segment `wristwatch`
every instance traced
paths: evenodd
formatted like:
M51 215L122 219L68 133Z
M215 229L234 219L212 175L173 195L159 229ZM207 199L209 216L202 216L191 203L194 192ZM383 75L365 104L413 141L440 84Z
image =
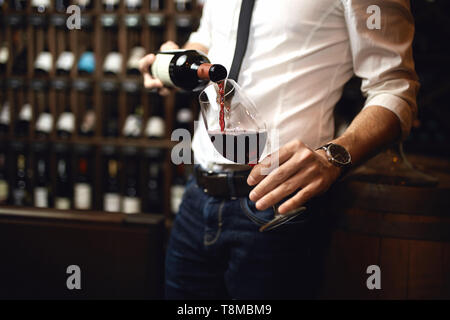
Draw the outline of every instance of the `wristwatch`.
M325 150L327 157L329 162L338 167L343 168L349 168L352 164L351 156L349 152L342 146L337 144L331 143L329 143L323 146L322 146L315 150L319 150L321 149Z

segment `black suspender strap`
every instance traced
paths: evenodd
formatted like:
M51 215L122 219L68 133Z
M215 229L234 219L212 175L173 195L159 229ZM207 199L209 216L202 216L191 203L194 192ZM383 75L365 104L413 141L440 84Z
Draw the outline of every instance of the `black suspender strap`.
M237 34L236 46L232 64L230 72L228 78L232 79L236 81L238 80L242 62L247 48L250 27L253 8L254 6L255 0L242 0L239 18Z

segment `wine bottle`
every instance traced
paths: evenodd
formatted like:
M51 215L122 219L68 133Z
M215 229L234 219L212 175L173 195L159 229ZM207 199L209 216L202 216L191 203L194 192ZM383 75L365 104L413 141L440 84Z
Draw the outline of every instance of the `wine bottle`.
M104 10L110 12L114 11L118 9L120 0L103 0L103 6Z
M50 135L53 128L53 117L50 110L45 91L41 90L37 92L38 110L42 110L41 114L38 117L36 123L35 132L38 138L47 139Z
M89 45L85 52L82 53L79 60L78 65L78 71L80 75L90 75L94 73L96 65L94 52L93 51L91 46Z
M75 117L68 103L66 103L64 111L59 117L57 122L57 126L56 126L58 137L67 139L70 138L74 130L75 124Z
M127 73L130 75L138 75L140 74L139 65L139 60L143 57L145 56L145 49L142 47L137 46L139 47L135 47L131 50L129 59L127 63Z
M26 137L29 135L29 131L30 125L32 118L32 108L31 104L27 103L22 106L22 107L19 112L15 130L16 131L16 135L20 137Z
M160 52L156 55L156 58L150 69L151 74L162 81L166 86L174 86L189 91L198 91L204 89L208 84L210 80L216 82L226 79L227 71L225 67L219 64L211 64L207 57L199 51L193 50L175 50Z
M0 151L0 205L6 205L8 201L9 195L9 187L7 175L7 168L6 153L3 149L1 150Z
M139 170L139 163L137 155L137 148L133 147L124 147L124 153L126 157L126 175L125 188L123 200L122 212L128 214L141 213L141 207L140 194L138 168Z
M192 8L192 1L190 0L174 0L175 2L175 6L177 11L179 12L183 12L190 11Z
M124 126L123 131L123 135L128 138L138 138L140 135L142 131L142 116L143 112L141 104L137 106L135 105L131 114L127 116Z
M117 137L119 132L118 121L118 112L119 108L118 103L118 89L116 85L108 82L103 82L103 88L104 92L103 93L104 100L103 102L105 118L104 117L103 133L105 137Z
M145 151L148 161L148 167L147 188L148 194L147 192L148 200L146 212L158 213L163 212L163 203L162 199L164 199L163 188L164 181L162 157L163 155L162 150L154 148L150 148Z
M46 76L50 73L52 66L53 62L53 58L51 52L49 52L48 48L47 43L45 43L44 50L38 55L34 65L35 71L35 75L38 76Z
M25 150L25 146L20 143L13 144L13 148L15 152L15 162L16 160L15 174L12 193L12 204L18 206L26 206L30 205L29 183L29 179L27 170L28 166L28 162Z
M3 43L0 47L0 75L6 73L6 68L9 56L9 49L7 43Z
M92 9L93 5L93 1L89 0L74 0L74 4L79 6L82 11L87 11Z
M92 208L92 188L90 160L90 147L82 145L78 145L77 148L78 157L77 168L77 176L75 181L74 190L74 205L75 209L84 210L88 210Z
M125 3L127 10L132 11L139 11L142 6L142 0L125 0Z
M149 117L146 127L145 132L147 138L154 139L161 139L165 137L165 129L166 131L164 116L164 106L161 104L153 104L153 115Z
M121 209L121 200L119 180L118 175L118 171L119 167L117 158L114 154L116 149L110 146L106 146L104 149L104 155L106 159L105 168L104 190L103 207L105 211L110 212L119 212Z
M33 145L34 152L36 156L35 162L35 166L36 180L34 191L34 207L45 208L49 207L50 182L49 179L49 160L47 154L47 148L45 144L37 143Z
M149 3L150 11L154 12L159 11L161 11L163 8L163 0L149 0Z
M5 101L0 111L0 135L7 135L8 131L9 133L10 119L10 109L9 102L7 101Z
M70 157L68 151L68 146L64 144L55 144L56 164L56 184L54 206L57 209L63 210L67 210L71 208L71 174Z
M121 71L122 65L122 54L118 52L117 39L111 43L113 43L112 51L107 54L105 60L104 59L103 70L105 75L119 75Z
M40 13L45 13L49 8L51 4L50 5L50 0L31 0L31 5L34 11Z
M181 164L175 167L175 171L174 178L172 185L170 189L171 194L170 197L170 205L171 211L173 214L177 214L179 207L180 206L185 189L186 180L185 175L184 166L185 165Z
M75 61L75 57L73 53L69 51L63 51L59 56L56 63L56 70L58 75L65 75L65 76L69 75Z

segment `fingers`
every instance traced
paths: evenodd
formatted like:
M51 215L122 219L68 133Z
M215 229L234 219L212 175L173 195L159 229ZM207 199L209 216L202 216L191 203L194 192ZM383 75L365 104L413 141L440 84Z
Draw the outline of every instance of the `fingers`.
M314 191L314 186L310 184L306 187L302 189L294 196L285 202L278 208L278 212L281 214L285 214L302 206L312 198L317 192Z
M139 60L139 69L142 74L149 74L149 69L150 67L153 63L156 57L154 54L148 54Z
M256 208L259 210L264 210L278 203L283 200L287 196L292 194L299 189L306 187L311 180L313 179L314 175L314 171L312 168L308 168L297 173L293 175L285 181L270 191L256 202Z
M163 44L162 45L160 49L162 51L166 51L179 49L179 46L177 44L172 41L168 41Z
M261 163L256 165L252 170L248 176L247 183L251 186L255 185L261 182L266 176L262 174L262 170L270 167L271 163L273 157L278 155L279 166L288 160L297 150L298 145L299 141L292 141L287 144L281 148L275 153L265 158Z

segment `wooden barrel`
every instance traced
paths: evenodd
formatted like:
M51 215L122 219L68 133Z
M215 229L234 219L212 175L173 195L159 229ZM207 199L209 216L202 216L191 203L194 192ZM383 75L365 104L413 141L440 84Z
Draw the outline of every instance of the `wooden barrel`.
M330 192L331 198L329 212L335 219L325 259L323 281L319 298L346 299L450 299L450 160L420 156L407 156L411 163L417 168L438 178L436 186L411 186L396 184L383 184L365 181L351 176L335 186ZM368 289L366 281L374 272L367 273L367 268L372 265L380 266L381 289Z

